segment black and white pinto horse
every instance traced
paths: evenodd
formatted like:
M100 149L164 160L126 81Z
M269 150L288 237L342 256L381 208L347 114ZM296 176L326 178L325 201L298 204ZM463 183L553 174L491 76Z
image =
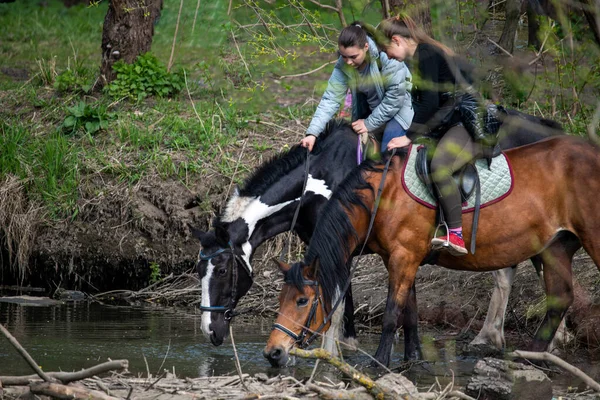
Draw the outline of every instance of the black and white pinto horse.
M309 243L320 212L334 190L356 165L356 151L358 138L347 122L331 121L310 154L310 169L305 190L303 194L306 149L297 146L262 165L246 181L241 190L235 192L226 205L225 210L213 223L213 230L208 232L193 230L193 234L201 241L201 249L197 266L201 281L202 331L214 345L220 345L226 337L233 312L238 302L249 290L253 282L252 258L257 248L268 239L291 229L291 221L300 200L301 204L294 230L304 242ZM503 328L505 312L515 272L515 267L493 272L496 283L484 325L478 336L470 343L476 345L487 345L502 349L505 345ZM500 145L502 149L508 149L541 140L549 136L562 133L560 125L552 121L509 110L500 132ZM355 332L353 320L354 309L350 289L346 295L344 314L344 342L355 345ZM405 318L417 318L416 295L413 286L405 313ZM334 339L340 334L329 329L325 344L328 349L335 352ZM410 354L405 354L405 358L419 358L418 349L410 349ZM541 261L532 259L536 268L541 268Z

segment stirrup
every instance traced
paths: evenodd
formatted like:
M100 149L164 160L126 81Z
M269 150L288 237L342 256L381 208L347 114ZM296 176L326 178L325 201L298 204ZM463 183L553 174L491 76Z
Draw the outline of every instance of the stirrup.
M436 238L438 237L437 233L441 226L445 226L444 227L447 234L446 236L446 240L444 244L444 246L448 246L449 244L449 236L450 232L448 226L445 221L446 220L441 220L438 224L434 233L434 238Z

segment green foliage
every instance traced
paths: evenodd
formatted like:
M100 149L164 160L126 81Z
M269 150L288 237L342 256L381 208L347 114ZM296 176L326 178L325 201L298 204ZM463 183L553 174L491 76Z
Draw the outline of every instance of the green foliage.
M58 92L62 93L66 92L83 93L87 93L91 90L91 85L86 78L82 76L78 73L70 69L67 69L61 73L56 76L54 83L54 87Z
M181 73L172 73L168 72L165 66L161 65L157 58L150 53L146 53L137 57L136 61L132 64L128 64L122 61L117 62L113 65L113 69L117 74L117 78L107 86L108 93L112 96L118 98L127 97L139 101L150 96L166 97L171 96L179 92L183 86L183 79Z
M106 106L99 104L94 107L81 101L74 106L67 108L68 113L62 125L63 131L73 134L83 129L88 134L92 135L108 127L108 120L110 117L106 110Z
M159 264L155 262L151 262L149 266L150 271L150 275L149 280L151 284L155 283L159 281L161 277L161 273L160 266Z

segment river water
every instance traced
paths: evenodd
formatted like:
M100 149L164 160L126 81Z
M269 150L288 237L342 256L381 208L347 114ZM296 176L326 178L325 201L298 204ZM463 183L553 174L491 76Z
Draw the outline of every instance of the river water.
M180 377L193 377L232 374L236 374L233 349L229 339L221 347L215 347L203 336L200 326L200 314L171 309L119 307L87 302L73 302L65 304L48 306L35 306L0 302L0 320L45 371L71 371L89 367L108 360L129 359L129 370L135 374L147 375L147 371L156 376L166 369ZM238 355L243 372L252 374L263 372L270 376L281 373L293 375L299 379L310 375L314 361L298 359L296 365L282 370L271 368L261 353L270 332L272 321L264 318L235 321L233 331ZM428 356L441 361L430 365L419 373L429 376L421 384L435 381L435 377L451 376L451 369L458 379L468 376L472 369L474 360L466 358L456 359L451 344ZM22 375L33 373L18 353L5 339L0 338L0 375ZM361 349L370 354L374 354L378 343L379 336L360 334ZM345 359L352 364L366 365L369 360L368 356L359 352L348 352ZM397 351L391 365L400 365L402 354ZM446 355L451 356L451 360L445 360Z
M200 326L200 314L178 309L120 307L82 301L48 306L37 306L0 302L0 320L45 371L72 371L90 367L108 360L128 359L130 372L146 377L148 372L155 376L159 375L165 370L175 373L178 378L236 374L233 348L229 339L221 347L215 347L203 336ZM425 358L430 362L412 368L407 375L421 387L428 387L437 380L443 385L453 380L456 386L465 386L474 367L475 358L461 357L453 337L445 339L439 334L435 335L421 332ZM272 376L279 374L292 375L299 379L310 376L315 361L299 359L295 366L282 369L273 369L261 355L273 321L265 318L235 320L233 333L242 371L253 375L259 372ZM0 338L0 375L32 375L31 369L5 338ZM366 354L374 354L380 336L359 334L360 347ZM367 366L370 357L360 352L345 352L345 360L352 365ZM319 378L329 377L338 382L341 376L330 369L319 369ZM392 366L400 366L402 359L402 343L396 345ZM560 386L573 384L572 378L563 375L560 383L555 380Z

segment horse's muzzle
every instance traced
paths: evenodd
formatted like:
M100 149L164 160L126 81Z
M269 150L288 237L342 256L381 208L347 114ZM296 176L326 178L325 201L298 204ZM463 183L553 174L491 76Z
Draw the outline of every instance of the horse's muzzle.
M215 332L213 331L210 335L210 339L211 343L215 346L219 346L223 343L224 339L224 337L222 336L217 336Z
M277 346L268 350L265 346L265 350L263 352L263 356L267 359L272 366L277 368L286 366L289 358L288 353L283 347Z

